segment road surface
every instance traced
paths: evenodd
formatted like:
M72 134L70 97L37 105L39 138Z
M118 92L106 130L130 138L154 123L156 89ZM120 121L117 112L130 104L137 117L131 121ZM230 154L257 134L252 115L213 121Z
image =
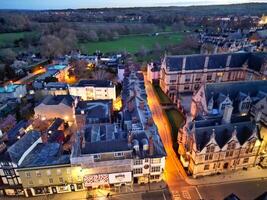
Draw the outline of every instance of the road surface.
M184 179L186 175L183 168L174 151L172 145L171 131L166 118L162 111L162 107L158 101L152 86L148 81L144 73L145 86L147 94L148 104L152 113L153 119L158 128L159 133L165 148L167 155L165 167L165 172L164 174L166 183L169 187L170 191L173 195L174 199L195 199L193 200L201 199L201 195L199 193L197 188L186 183Z

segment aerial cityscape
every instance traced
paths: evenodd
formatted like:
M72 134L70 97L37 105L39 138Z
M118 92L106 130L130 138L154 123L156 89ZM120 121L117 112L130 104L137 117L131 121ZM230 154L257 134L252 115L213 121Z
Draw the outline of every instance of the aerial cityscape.
M145 0L141 1L101 0L96 2L83 0L36 1L32 0L11 0L1 2L0 7L0 200L7 200L145 200L267 200L267 1L256 0L161 1Z

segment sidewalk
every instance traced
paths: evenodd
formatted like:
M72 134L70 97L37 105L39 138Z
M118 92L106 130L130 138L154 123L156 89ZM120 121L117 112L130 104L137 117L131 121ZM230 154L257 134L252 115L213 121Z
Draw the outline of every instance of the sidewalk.
M187 177L185 180L188 184L193 185L202 185L221 184L225 183L242 182L254 180L258 180L267 179L267 169L263 169L259 167L254 167L246 170L240 170L229 172L223 173L218 175L216 174L208 176L200 177L195 179L191 177Z

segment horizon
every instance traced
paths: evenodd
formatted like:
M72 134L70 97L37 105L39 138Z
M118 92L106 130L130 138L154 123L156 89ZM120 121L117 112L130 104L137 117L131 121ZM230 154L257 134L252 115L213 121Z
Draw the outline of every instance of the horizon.
M89 2L85 0L76 0L75 3L70 0L65 0L64 3L59 3L63 1L63 0L56 1L52 0L47 0L43 2L37 2L34 0L10 0L1 3L0 8L2 10L55 10L78 9L93 9L116 8L123 8L146 7L179 7L202 6L225 5L239 4L258 3L267 3L267 0L185 0L182 2L177 2L177 0L169 0L166 2L163 0L159 0L155 4L153 0L135 0L137 1L130 0L130 2L124 3L120 0L100 0L96 3L92 2Z

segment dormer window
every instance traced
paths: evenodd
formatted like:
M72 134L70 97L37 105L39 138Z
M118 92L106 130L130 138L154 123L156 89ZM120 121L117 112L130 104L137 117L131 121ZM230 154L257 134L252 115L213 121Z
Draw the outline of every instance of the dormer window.
M215 146L208 146L206 150L205 160L212 160L213 158L213 154L215 150Z
M235 146L236 148L236 143L231 143L229 144L228 144L227 148L226 157L232 157L234 152Z
M252 142L249 142L247 146L246 153L252 153L253 150L255 145L255 141L250 141Z

